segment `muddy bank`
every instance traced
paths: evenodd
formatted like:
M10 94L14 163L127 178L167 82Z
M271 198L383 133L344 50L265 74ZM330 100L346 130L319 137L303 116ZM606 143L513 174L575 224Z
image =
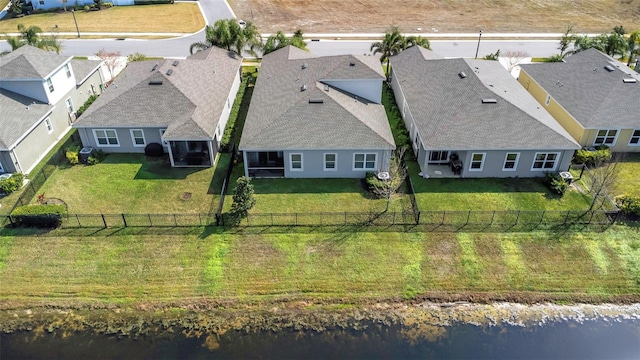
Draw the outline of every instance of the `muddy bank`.
M429 302L411 303L374 303L367 305L321 305L308 302L299 302L272 304L270 308L251 306L237 306L228 308L220 304L215 307L177 307L173 306L127 307L61 308L41 307L0 310L0 331L6 333L29 331L36 337L48 333L64 336L78 332L85 332L135 338L141 336L161 334L182 334L187 336L200 337L212 334L221 335L231 331L236 331L249 333L263 331L290 331L361 330L373 325L401 325L410 337L438 337L449 326L460 324L470 324L478 326L542 326L552 322L567 321L583 322L594 320L619 321L626 319L640 320L640 303L628 304L584 304L562 305L546 303L528 305L504 302L482 304L457 301L441 303Z

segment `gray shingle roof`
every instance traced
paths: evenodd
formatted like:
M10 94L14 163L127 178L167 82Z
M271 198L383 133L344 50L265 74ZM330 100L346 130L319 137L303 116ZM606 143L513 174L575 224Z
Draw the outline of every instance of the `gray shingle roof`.
M33 99L4 89L0 89L0 107L1 111L0 122L0 149L7 150L19 140L21 136L39 121L44 116L52 110L54 106L37 101Z
M71 67L73 71L75 78L77 84L81 84L85 78L94 73L103 61L99 60L81 60L71 59Z
M255 87L240 143L240 149L280 150L293 149L301 150L310 149L393 149L395 146L384 108L381 104L374 103L330 86L326 92L322 80L345 80L370 79L383 81L384 77L379 61L372 57L350 55L318 57L293 47L287 47L264 56L258 80ZM309 99L322 100L322 103L309 103ZM302 84L307 86L306 91L301 91Z
M420 50L412 47L391 58L391 63L395 75L402 89L424 145L430 149L486 149L576 149L580 147L571 137L497 61L457 59L439 59L425 58ZM497 103L483 103L482 99L495 99ZM463 78L459 75L462 71L467 75Z
M0 57L0 79L41 79L46 77L56 69L72 58L43 50L27 45L25 45L15 50L4 56Z
M241 66L241 58L233 53L216 47L196 53L184 60L180 60L178 66L173 66L174 60L146 61L130 63L113 83L75 123L73 127L167 127L164 140L197 139L213 139L219 119L226 105L226 100L234 80ZM151 85L151 81L162 82L162 85ZM171 74L167 75L168 70L173 70ZM152 70L157 63L157 69Z
M567 58L565 63L546 63L522 65L521 68L555 100L573 116L585 128L640 128L640 75L618 62L594 49L590 49L571 56ZM624 78L636 78L636 83L623 83ZM612 72L604 68L609 64L613 70Z

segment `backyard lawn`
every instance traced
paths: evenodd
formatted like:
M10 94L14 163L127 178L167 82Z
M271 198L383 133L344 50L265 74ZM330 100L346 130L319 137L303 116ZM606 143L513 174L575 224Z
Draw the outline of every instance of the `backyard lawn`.
M616 182L613 188L613 196L628 195L640 197L640 154L626 154L626 155L622 162L618 164L619 170L620 171Z
M168 159L160 160L149 160L142 154L109 154L102 163L91 166L80 165L61 167L51 176L38 193L44 193L46 198L60 198L67 204L69 213L91 214L100 213L160 213L209 213L211 206L216 207L220 191L215 189L216 183L212 181L215 168L171 168Z
M445 210L452 211L481 210L485 211L502 210L585 210L589 208L591 197L573 190L568 191L563 197L559 197L549 192L539 179L522 178L514 179L498 179L494 178L476 179L425 179L418 176L419 168L417 163L408 161L409 171L414 187L416 198L420 211L440 211Z

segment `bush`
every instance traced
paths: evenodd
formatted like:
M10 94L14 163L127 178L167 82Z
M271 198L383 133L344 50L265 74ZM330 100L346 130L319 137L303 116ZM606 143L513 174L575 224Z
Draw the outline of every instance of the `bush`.
M89 5L85 5L83 9L85 10L83 11L90 11L91 7Z
M77 165L79 162L79 156L80 146L78 145L74 145L66 149L65 155L69 164L72 165Z
M127 61L128 63L132 62L141 61L147 60L147 56L141 53L137 52L136 53L128 55L127 57Z
M62 219L66 211L64 205L42 205L29 205L17 207L12 213L11 217L16 224L27 227L48 228L58 228L62 223Z
M113 7L113 3L111 2L105 2L104 4L103 2L103 7L108 8L109 8Z
M222 152L230 152L234 149L231 148L231 140L234 134L236 126L236 122L238 117L243 97L247 87L249 79L251 75L244 74L243 77L230 113L227 124L220 142L220 147Z
M18 190L22 187L24 180L24 175L21 173L15 173L9 178L0 180L0 193L5 194L9 194L14 192Z
M107 154L102 150L100 149L95 152L95 154L90 155L87 159L87 165L95 165L101 162L105 159Z
M174 0L135 0L134 3L136 5L143 5L162 4L173 4L174 2Z
M146 156L153 157L160 157L164 155L164 149L162 145L158 143L150 143L145 147L144 151Z
M640 197L637 197L625 195L617 199L617 204L620 210L626 215L630 216L640 217Z
M558 174L547 173L545 179L545 185L553 192L559 195L564 195L567 190L569 186L568 182L564 179Z
M601 145L597 147L595 151L591 150L581 149L576 152L573 159L573 164L585 164L588 166L592 166L606 162L610 161L612 157L609 147Z
M365 177L365 181L367 188L369 192L378 196L381 196L381 194L377 194L376 189L379 188L384 188L386 185L386 181L378 179L378 178L375 173L368 172Z
M76 116L79 117L83 114L90 105L96 100L98 96L95 94L94 94L90 96L89 97L82 106L79 107L76 113Z

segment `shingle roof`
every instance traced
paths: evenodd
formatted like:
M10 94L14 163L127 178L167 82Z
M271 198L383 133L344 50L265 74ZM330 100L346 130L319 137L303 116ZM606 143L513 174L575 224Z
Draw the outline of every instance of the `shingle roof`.
M77 84L82 84L83 80L93 73L99 67L103 61L99 60L80 60L72 59L71 64Z
M15 50L4 56L0 57L0 79L41 79L46 77L59 67L71 59L69 56L65 56L39 49L33 46L25 45Z
M486 149L576 149L580 147L571 137L499 63L494 61L458 59L437 59L427 60L419 49L412 47L391 58L394 75L401 87L423 143L428 149ZM496 103L483 103L482 99L494 99ZM460 76L463 71L466 77Z
M585 128L606 128L615 127L640 128L640 75L634 72L626 66L594 49L590 49L571 56L567 58L565 63L546 63L522 65L521 68L580 123ZM626 78L636 79L636 83L626 83L622 81ZM610 66L613 71L608 71L605 66Z
M177 66L173 65L174 60L147 61L135 62L129 64L113 83L75 123L73 127L102 127L106 126L119 127L168 127L163 138L166 140L195 139L210 139L214 137L218 121L226 104L226 100L234 80L241 66L241 58L233 53L222 49L213 47L190 56L184 60L179 61ZM163 82L152 86L151 82ZM168 70L172 70L171 74L167 75Z
M255 87L240 143L240 149L282 150L287 149L303 150L308 149L394 149L395 145L383 105L361 98L332 86L325 88L324 80L348 80L369 79L382 81L384 77L379 61L372 57L350 55L318 57L299 49L290 46L269 54L263 58L259 76ZM323 101L310 104L310 99ZM302 85L306 85L306 91L301 91Z
M19 140L21 136L39 121L44 116L52 110L55 106L37 101L33 99L4 89L0 89L0 107L1 111L0 122L0 149L9 150L12 145Z

